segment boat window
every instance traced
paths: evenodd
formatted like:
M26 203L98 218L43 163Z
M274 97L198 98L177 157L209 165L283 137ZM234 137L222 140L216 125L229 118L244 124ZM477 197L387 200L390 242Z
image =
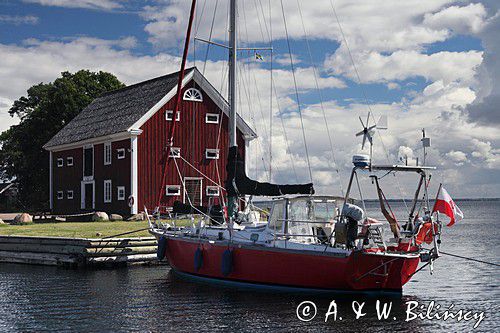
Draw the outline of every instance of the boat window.
M335 202L331 201L322 201L318 202L314 202L313 210L314 209L312 216L313 215L315 220L318 221L329 221L335 219L337 215L337 207Z
M292 220L302 221L311 219L310 218L310 212L311 202L308 200L293 200L290 204L289 215L289 219Z
M275 202L273 206L272 212L269 219L269 228L273 230L277 233L281 233L282 231L282 227L284 222L283 219L285 218L284 213L285 201L280 201L282 202Z

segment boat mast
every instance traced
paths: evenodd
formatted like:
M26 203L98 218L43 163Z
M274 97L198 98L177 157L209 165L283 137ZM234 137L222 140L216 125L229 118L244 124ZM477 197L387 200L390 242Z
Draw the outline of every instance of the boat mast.
M228 85L229 121L229 144L230 152L233 147L237 147L237 131L236 127L237 107L237 27L237 0L230 0L230 16L229 39L230 44L229 47L229 81ZM228 196L227 200L228 216L231 222L238 212L238 196ZM237 148L234 148L236 154ZM236 162L236 156L234 156L235 160Z
M229 86L228 84L229 92L229 147L237 147L236 117L237 113L237 17L237 0L230 0L230 19L229 38L230 42L229 53Z

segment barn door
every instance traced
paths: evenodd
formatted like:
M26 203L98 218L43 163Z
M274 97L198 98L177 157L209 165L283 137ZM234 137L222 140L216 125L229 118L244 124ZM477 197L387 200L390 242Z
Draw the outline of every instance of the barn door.
M185 186L184 191L184 203L188 204L191 202L192 205L198 206L202 205L202 179L200 178L185 178L184 182Z

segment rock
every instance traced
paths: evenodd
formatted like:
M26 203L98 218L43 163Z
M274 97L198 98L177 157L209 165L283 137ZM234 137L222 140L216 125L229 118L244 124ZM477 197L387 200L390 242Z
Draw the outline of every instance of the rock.
M12 223L18 225L23 224L28 224L33 222L33 220L32 216L27 213L21 213L23 214L18 214L14 219L14 223Z
M0 224L5 224L5 223L1 218L0 220Z
M102 235L102 233L98 232L96 234L97 237L101 237Z
M123 221L123 216L122 216L118 214L112 214L109 216L109 220L112 221Z
M135 214L128 218L127 221L144 221L145 219L145 217L143 213L138 213L140 214Z
M95 212L92 216L92 221L97 222L104 222L109 221L109 219L108 215L104 212Z

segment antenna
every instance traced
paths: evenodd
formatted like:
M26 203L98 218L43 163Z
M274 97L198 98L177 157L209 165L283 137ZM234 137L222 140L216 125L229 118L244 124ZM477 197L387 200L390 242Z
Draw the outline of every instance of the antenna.
M364 150L365 144L367 140L370 144L370 162L371 164L372 156L373 138L376 129L383 130L388 129L387 116L381 116L376 124L370 126L370 120L371 112L368 112L366 122L365 124L360 116L359 118L360 122L363 127L363 130L357 133L356 132L356 137L363 135L362 146L362 150Z
M424 167L426 163L426 159L427 153L426 148L430 147L431 145L431 141L429 137L426 137L425 127L422 130L422 138L421 140L423 148L423 165Z

